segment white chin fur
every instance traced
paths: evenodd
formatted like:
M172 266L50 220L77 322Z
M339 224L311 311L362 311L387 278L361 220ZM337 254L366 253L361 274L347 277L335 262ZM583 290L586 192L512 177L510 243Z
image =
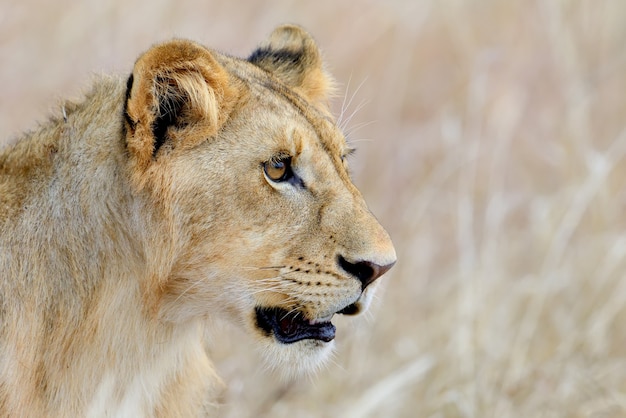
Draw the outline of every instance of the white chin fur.
M319 371L330 357L335 345L334 341L326 342L310 339L301 340L291 344L283 344L278 342L272 337L265 337L261 347L261 353L268 367L278 374L283 378L287 380L299 377L305 375L310 375Z

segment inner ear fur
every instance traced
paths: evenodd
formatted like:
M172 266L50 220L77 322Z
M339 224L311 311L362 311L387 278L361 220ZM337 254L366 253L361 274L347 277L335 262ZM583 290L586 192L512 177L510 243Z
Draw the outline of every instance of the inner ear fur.
M235 99L234 90L229 81L228 73L214 58L209 50L193 42L184 40L175 40L152 47L137 60L128 82L125 116L128 130L127 143L129 150L139 164L145 169L156 156L162 145L169 141L172 147L191 147L215 135L227 119Z
M329 97L333 91L333 80L323 68L323 62L320 51L314 40L304 29L294 25L283 25L276 28L266 41L262 43L248 58L249 62L271 73L282 82L303 96L311 101L327 105Z

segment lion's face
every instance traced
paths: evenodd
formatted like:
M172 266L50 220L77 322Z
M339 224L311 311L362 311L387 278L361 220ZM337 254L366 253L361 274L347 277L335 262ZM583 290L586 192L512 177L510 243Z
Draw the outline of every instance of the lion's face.
M174 258L168 277L159 284L162 294L160 312L164 319L181 321L218 313L242 325L259 342L270 362L284 370L297 371L312 368L328 355L336 332L331 320L334 314L357 314L368 308L377 279L395 263L396 257L390 238L367 208L363 198L349 178L346 157L351 151L322 102L325 81L316 47L308 35L296 27L283 27L276 30L268 43L253 54L248 62L217 56L194 45L183 45L202 58L200 76L193 81L208 84L209 98L200 97L207 87L186 87L177 74L187 77L194 68L188 57L171 60L177 67L164 72L141 70L146 57L139 60L129 86L128 121L129 149L141 149L140 134L154 138L147 161L135 160L137 184L160 202L168 233L176 238L170 246ZM140 89L146 78L166 80L166 87L149 84L148 101L153 100L143 116L135 99L143 98ZM178 89L175 98L150 98L170 89ZM194 102L209 104L195 115ZM184 122L168 114L173 108ZM156 55L162 63L166 51Z

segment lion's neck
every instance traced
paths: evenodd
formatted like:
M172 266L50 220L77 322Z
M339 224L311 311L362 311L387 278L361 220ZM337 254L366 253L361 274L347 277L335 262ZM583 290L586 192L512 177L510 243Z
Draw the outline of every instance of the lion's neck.
M150 341L132 342L133 347L116 347L116 352L126 349L124 358L110 359L100 367L102 372L92 380L93 384L84 398L89 400L86 406L87 416L181 416L180 411L169 410L171 400L178 404L181 399L188 399L183 404L190 408L193 404L199 410L196 397L201 398L206 394L194 393L193 386L206 388L215 382L210 381L213 371L204 349L199 325L193 324L161 335L166 339L160 342ZM119 345L120 339L112 345Z

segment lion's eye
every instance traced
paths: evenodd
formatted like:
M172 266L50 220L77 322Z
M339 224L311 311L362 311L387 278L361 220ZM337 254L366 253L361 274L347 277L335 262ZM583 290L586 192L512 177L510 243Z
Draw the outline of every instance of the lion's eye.
M264 171L267 177L271 180L275 182L282 182L288 180L292 176L291 163L291 157L286 157L282 158L272 159L264 163Z

